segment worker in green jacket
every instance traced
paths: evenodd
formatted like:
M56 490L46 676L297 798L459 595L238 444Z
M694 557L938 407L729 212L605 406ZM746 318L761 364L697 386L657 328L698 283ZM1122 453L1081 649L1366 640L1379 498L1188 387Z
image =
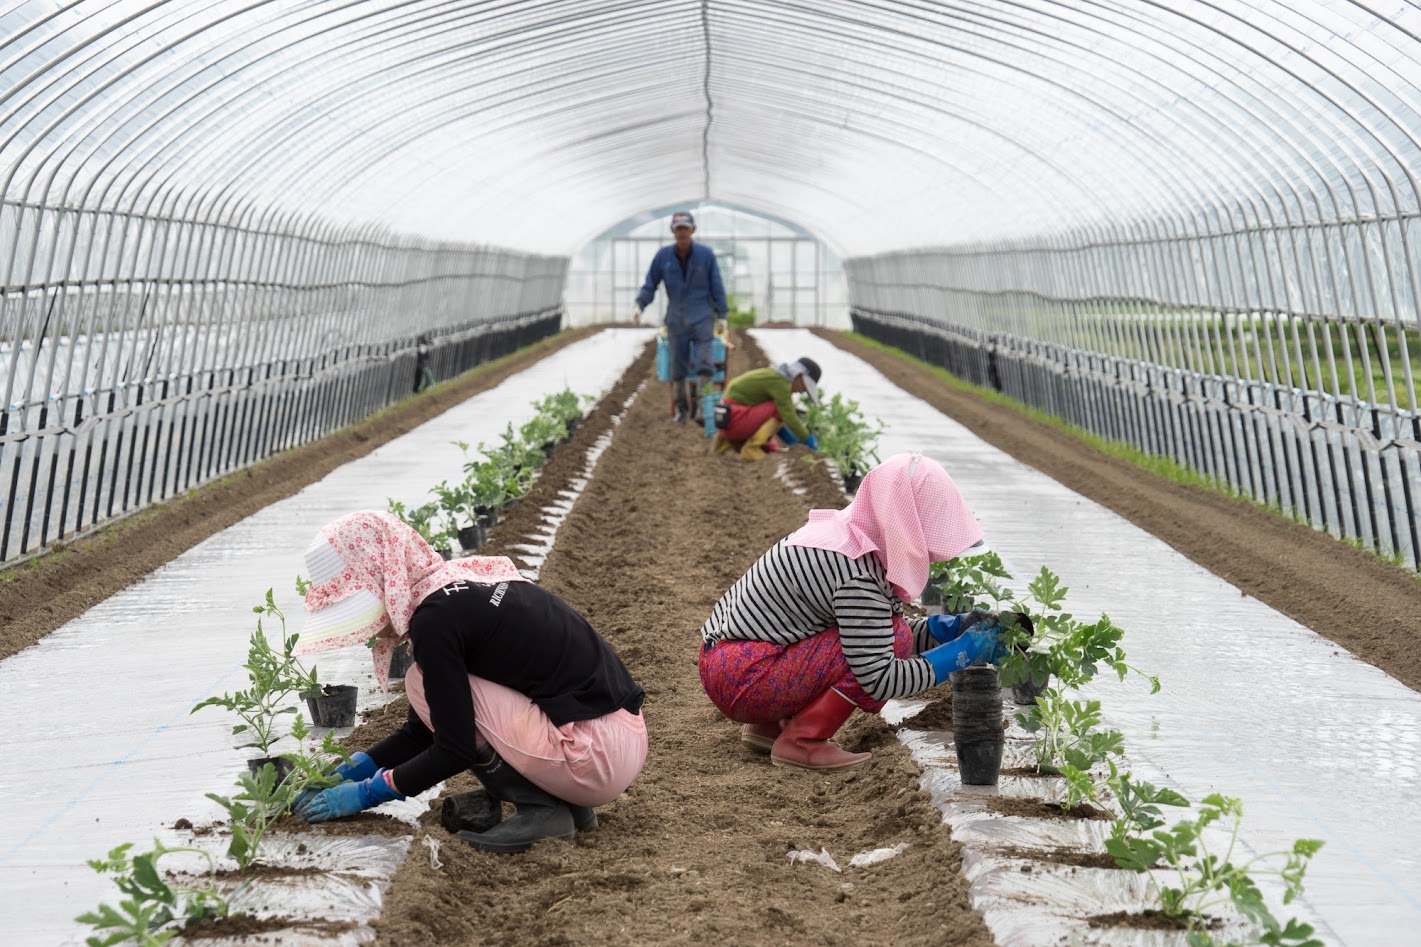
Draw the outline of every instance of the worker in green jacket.
M713 453L721 455L736 447L742 460L758 460L779 448L772 439L778 431L782 439L791 444L801 440L812 449L817 449L817 441L801 419L792 399L792 394L805 393L812 402L818 399L818 381L821 376L820 366L810 358L803 357L793 362L783 363L775 368L754 369L737 376L728 386L716 413L717 431L712 446Z

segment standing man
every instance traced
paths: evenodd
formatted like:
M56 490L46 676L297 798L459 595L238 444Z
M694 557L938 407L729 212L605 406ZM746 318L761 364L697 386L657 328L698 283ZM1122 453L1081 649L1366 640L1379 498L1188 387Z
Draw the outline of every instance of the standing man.
M713 334L727 316L728 308L724 287L715 254L709 247L692 242L696 222L690 212L676 212L670 221L675 243L660 248L652 260L643 286L636 296L633 320L640 321L644 308L653 301L658 284L664 284L668 298L665 322L671 354L671 380L675 422L681 424L694 415L699 393L710 381L713 375L712 348ZM688 374L699 378L699 389L688 390Z

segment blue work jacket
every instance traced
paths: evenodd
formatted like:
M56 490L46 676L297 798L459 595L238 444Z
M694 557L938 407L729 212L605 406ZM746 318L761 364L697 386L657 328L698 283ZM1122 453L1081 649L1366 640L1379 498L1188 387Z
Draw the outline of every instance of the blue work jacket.
M653 301L658 284L664 284L668 295L665 325L675 328L696 325L717 318L725 318L728 308L723 283L714 252L707 246L693 242L684 275L674 244L661 247L652 260L643 286L636 297L636 304L643 309Z

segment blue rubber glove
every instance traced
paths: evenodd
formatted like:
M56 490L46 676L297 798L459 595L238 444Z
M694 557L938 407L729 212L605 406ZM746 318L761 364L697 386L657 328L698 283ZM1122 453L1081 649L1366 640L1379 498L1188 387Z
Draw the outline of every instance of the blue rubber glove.
M777 434L778 438L787 446L791 446L799 442L787 425L781 427Z
M950 642L923 652L921 656L928 660L934 669L935 684L946 681L950 673L980 662L997 663L1005 653L1005 649L998 640L999 628L978 625L971 628Z
M975 609L971 612L952 615L937 614L929 615L926 620L928 632L937 642L946 643L953 641L970 628L984 622L990 625L996 624L996 619L989 613L980 609Z
M332 788L319 791L309 800L293 809L293 813L307 822L321 822L350 816L388 801L404 799L404 795L393 789L387 780L388 770L380 769L371 777L358 782L346 782Z
M350 762L343 761L330 773L343 781L362 781L374 775L379 767L370 756L363 752L352 753ZM323 790L308 789L298 795L292 805L293 811L300 808L310 801L317 794Z
M817 451L818 447L817 437L811 433L807 439L805 439L804 443L806 447L813 451Z

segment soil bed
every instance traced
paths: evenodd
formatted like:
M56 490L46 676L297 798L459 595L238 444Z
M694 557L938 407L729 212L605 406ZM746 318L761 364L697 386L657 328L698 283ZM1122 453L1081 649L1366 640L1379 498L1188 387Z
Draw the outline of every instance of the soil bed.
M697 675L698 629L718 596L761 552L804 522L810 498L839 507L846 501L819 465L800 464L791 450L788 475L808 492L796 497L779 477L775 458L755 465L711 455L700 428L670 424L663 386L654 382L634 402L542 569L541 583L576 606L611 642L649 694L645 708L652 751L642 776L621 799L597 811L602 825L571 844L546 841L520 857L479 853L452 840L432 817L423 831L443 841L436 871L418 838L386 894L384 915L376 923L379 944L684 944L717 941L742 945L797 943L944 944L985 947L993 940L968 902L960 852L936 810L916 787L918 768L880 720L856 715L845 733L881 741L871 761L850 772L824 775L780 770L739 743L737 727L719 716L703 695ZM787 860L790 850L827 848L842 865L857 852L908 842L905 852L873 867L836 872ZM731 374L747 369L756 354L743 339L732 354Z
M20 651L213 534L298 491L346 463L360 457L481 392L489 390L548 355L599 330L591 327L567 331L501 359L475 368L456 379L409 398L326 438L279 454L179 497L145 509L90 536L59 548L37 560L0 572L0 660Z
M1416 576L1309 527L1263 510L1249 502L1190 485L1177 484L1098 451L1069 434L950 385L920 367L837 332L814 330L820 337L868 362L895 384L953 418L987 442L1143 528L1210 571L1386 672L1412 689L1421 689L1421 649L1415 648L1415 616L1421 613L1421 583Z

